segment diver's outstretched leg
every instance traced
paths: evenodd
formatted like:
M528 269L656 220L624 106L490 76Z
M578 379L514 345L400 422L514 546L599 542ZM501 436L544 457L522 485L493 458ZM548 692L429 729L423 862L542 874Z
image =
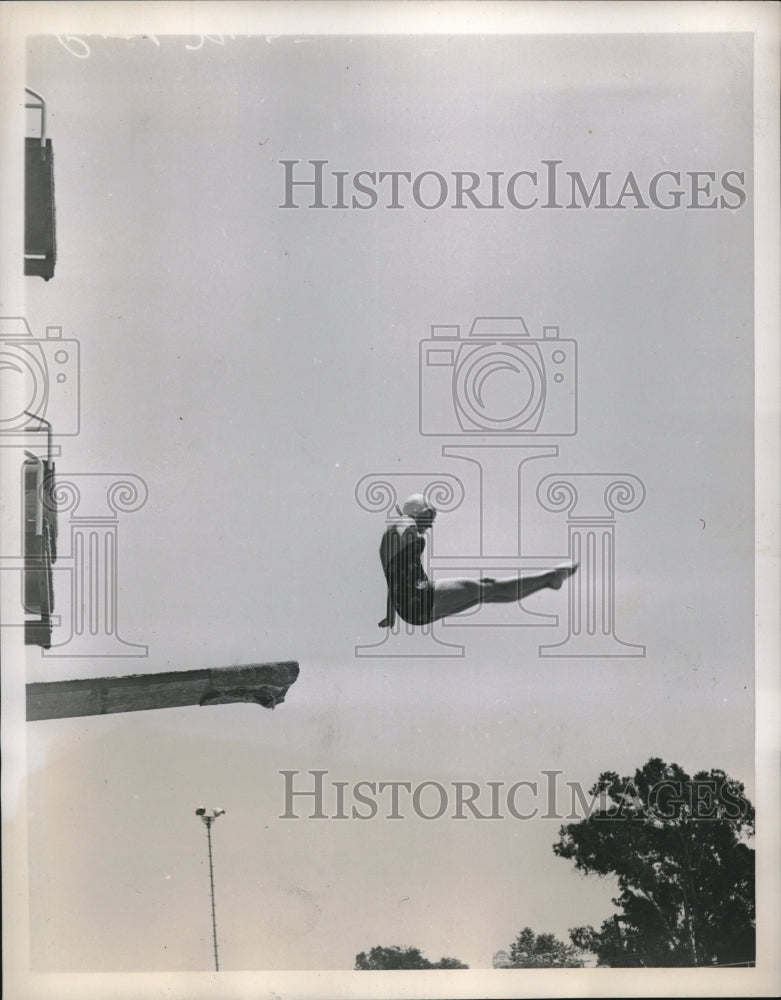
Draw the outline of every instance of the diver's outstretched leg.
M533 593L546 588L559 590L566 579L576 571L577 564L567 563L540 574L527 575L505 580L496 580L489 578L481 579L482 595L482 600L488 603L504 603L518 601Z
M505 603L516 602L537 591L546 588L558 590L566 579L576 571L577 564L567 563L543 573L501 580L490 578L484 578L479 581L466 578L445 579L434 582L434 596L432 614L432 619L436 620L468 610L483 603Z

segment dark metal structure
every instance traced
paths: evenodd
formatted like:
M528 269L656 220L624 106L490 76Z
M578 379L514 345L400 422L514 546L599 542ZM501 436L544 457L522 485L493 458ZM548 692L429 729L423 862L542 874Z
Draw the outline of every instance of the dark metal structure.
M42 95L26 87L25 92L32 100L26 101L25 108L40 111L40 134L36 137L25 137L25 224L24 247L24 275L38 276L48 280L53 277L56 261L56 237L53 150L52 142L46 135L46 103Z
M57 511L54 493L55 485L55 465L52 459L52 428L50 422L28 411L24 411L46 429L48 443L45 459L26 449L22 472L24 523L24 564L23 605L26 614L38 616L25 621L25 643L48 649L51 645L52 627L51 615L54 609L53 566L57 559Z

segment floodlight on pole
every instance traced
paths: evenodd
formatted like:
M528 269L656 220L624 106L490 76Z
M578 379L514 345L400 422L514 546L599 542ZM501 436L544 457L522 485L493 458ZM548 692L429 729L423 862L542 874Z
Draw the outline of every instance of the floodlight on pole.
M215 970L219 971L216 919L214 881L211 836L211 827L216 818L225 813L224 809L219 808L207 809L200 806L195 812L205 824L207 832L208 852L211 899L211 906Z

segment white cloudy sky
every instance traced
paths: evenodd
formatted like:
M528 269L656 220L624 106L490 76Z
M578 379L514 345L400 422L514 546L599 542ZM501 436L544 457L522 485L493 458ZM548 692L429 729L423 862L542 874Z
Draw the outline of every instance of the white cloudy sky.
M27 84L47 96L55 152L59 259L53 281L27 280L22 308L36 334L54 323L81 344L82 430L62 443L61 472L126 472L146 480L150 501L119 524L119 624L124 639L149 645L148 659L50 660L29 652L27 680L193 668L289 657L301 661L301 677L277 712L237 706L37 723L27 727L31 960L41 972L209 969L211 950L204 832L192 812L200 804L226 808L214 830L221 965L229 970L351 968L356 953L378 944L414 944L433 960L448 954L480 969L526 925L558 934L611 913L611 885L582 879L552 852L557 822L282 822L282 769L327 769L331 780L540 780L546 768L588 785L606 768L629 774L654 754L694 770L720 766L754 791L752 211L616 212L282 211L282 158L327 158L334 169L515 170L555 157L588 176L601 169L647 177L660 170L744 170L750 193L752 160L751 47L748 36L441 37L234 38L188 50L188 37L89 39L90 58L78 59L52 36L28 40ZM566 520L534 509L535 481L549 472L630 472L646 484L646 502L616 525L617 634L648 649L642 659L541 659L537 645L562 631L512 628L452 629L446 638L467 645L464 659L357 659L354 645L377 640L385 593L377 555L381 521L356 505L355 484L369 472L469 473L418 432L418 346L432 323L468 323L477 314L524 315L534 332L551 323L579 343L580 432L530 471L524 501L532 553L566 553ZM528 608L565 616L565 592L534 595ZM436 545L458 552L458 519L442 515ZM469 493L462 516L478 515Z

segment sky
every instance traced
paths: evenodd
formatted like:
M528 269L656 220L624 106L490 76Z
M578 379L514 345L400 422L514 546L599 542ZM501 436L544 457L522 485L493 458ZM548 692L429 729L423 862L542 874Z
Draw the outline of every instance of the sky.
M432 961L446 954L481 969L526 926L566 938L570 926L599 923L613 912L611 882L583 878L553 852L557 820L422 820L408 808L404 821L284 819L284 771L325 770L329 781L545 782L545 770L588 788L604 769L630 775L654 755L694 771L720 767L754 793L754 677L752 64L748 35L709 36L237 37L196 44L193 36L88 38L88 50L50 35L27 40L27 84L47 97L56 171L58 262L52 282L26 278L23 311L36 337L53 324L80 344L80 432L59 440L58 473L131 474L145 481L149 500L117 523L118 634L149 649L145 658L27 656L27 681L199 668L280 659L299 660L301 676L274 713L247 704L31 723L27 731L30 954L32 969L49 972L208 970L212 960L206 841L195 807L225 807L213 830L221 968L230 970L351 969L356 954L379 944L416 945ZM523 603L528 612L559 617L558 627L520 627L514 607L438 629L441 640L464 646L464 656L360 656L356 648L380 641L385 592L377 551L385 520L355 500L363 477L458 476L466 492L461 507L438 518L430 552L457 562L474 553L481 507L476 465L443 452L461 439L420 434L419 346L435 324L469 326L475 316L523 316L536 341L547 324L578 344L577 435L542 438L550 453L526 464L519 480L524 556L544 568L568 556L568 519L540 507L535 490L546 474L631 474L645 486L644 503L615 519L615 634L645 648L645 656L550 658L538 647L566 638L568 591L538 593ZM284 159L326 159L333 170L532 171L551 158L591 178L601 169L648 179L659 170L744 172L747 207L712 211L282 210ZM504 487L532 441L505 438ZM518 521L518 495L489 496L501 524ZM67 550L54 589L64 619L71 615Z

